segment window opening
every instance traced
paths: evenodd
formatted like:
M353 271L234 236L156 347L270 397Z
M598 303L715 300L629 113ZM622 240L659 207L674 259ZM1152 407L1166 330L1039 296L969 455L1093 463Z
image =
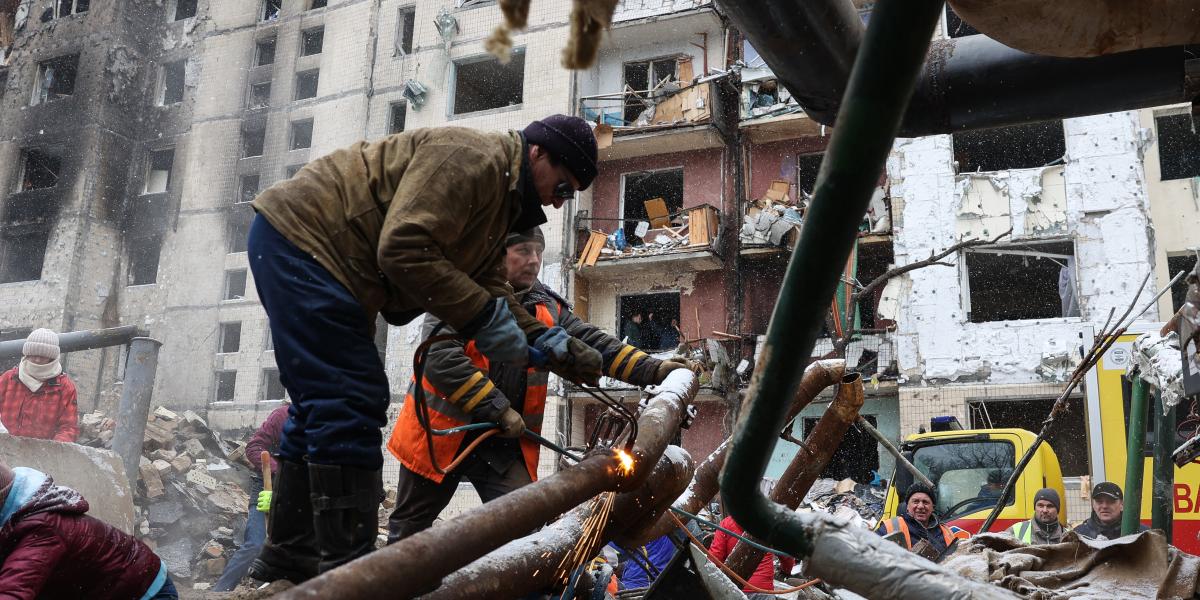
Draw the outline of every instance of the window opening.
M296 74L296 88L294 98L296 100L302 100L316 97L319 80L319 70L311 70Z
M415 25L415 7L408 6L399 8L397 27L394 48L394 55L406 55L411 53L413 48L413 41Z
M264 369L262 372L263 376L262 389L263 390L262 397L263 400L282 400L286 398L286 392L281 380L278 369Z
M193 17L196 15L197 9L197 0L176 0L174 20L177 21Z
M1187 179L1200 176L1200 134L1192 129L1192 116L1187 113L1162 116L1155 118L1158 140L1161 180Z
M248 103L248 107L251 109L265 108L269 106L271 90L271 82L266 82L251 84L250 89L250 95Z
M274 60L276 41L273 37L269 39L260 40L256 43L255 58L255 66L263 66L272 64Z
M1026 124L954 133L953 138L954 154L958 173L967 173L1044 167L1061 161L1066 153L1062 121L1046 121Z
M302 32L301 56L308 56L322 53L324 27L316 27Z
M18 192L54 187L58 182L61 170L62 161L60 157L36 150L26 150L23 154L23 160L21 174L18 178Z
M185 61L181 60L163 65L160 73L160 90L159 105L170 105L182 102L185 88Z
M10 228L0 231L0 283L8 283L40 280L43 268L44 260L49 238L49 230L42 228Z
M242 157L255 157L263 155L265 139L265 129L244 129L242 133L243 140L243 148Z
M880 467L878 442L868 433L856 424L852 424L847 430L827 465L820 475L821 478L829 478L839 481L848 478L860 483L869 484ZM804 435L802 439L807 439L815 427L820 418L803 418ZM862 415L872 427L877 427L877 418L873 415Z
M627 173L623 174L623 211L622 218L626 220L624 227L627 240L639 245L644 242L636 236L637 222L648 220L646 202L655 199L663 199L668 215L674 215L683 209L683 168L673 168L664 170Z
M457 115L486 110L518 105L523 102L523 87L525 56L524 49L513 49L510 62L506 65L499 63L494 57L478 58L454 62L454 74L453 113Z
M397 102L390 105L389 135L404 131L406 118L407 106L407 102Z
M1190 252L1187 254L1167 257L1168 274L1171 278L1182 271L1190 274L1195 268L1197 260L1197 256L1195 252ZM1172 313L1177 312L1182 306L1185 300L1188 285L1186 281L1187 277L1186 275L1172 286L1171 294L1172 304Z
M235 203L245 203L252 202L259 192L260 186L260 175L256 174L241 175L239 179L238 194Z
M128 248L128 264L127 281L129 286L146 285L156 283L163 238L162 234L130 238Z
M263 4L262 21L270 21L278 18L281 8L282 0L264 0Z
M1018 428L1036 432L1040 431L1044 419L1056 399L1023 399L1001 399L985 401L968 401L968 405L979 406L983 410L969 410L971 429ZM1072 477L1089 474L1087 437L1084 410L1071 410L1061 415L1047 442L1055 451L1060 462L1063 476Z
M676 81L678 76L678 57L669 57L645 61L625 63L623 67L624 81L624 89L628 93L633 92L625 98L624 117L626 124L632 124L636 122L640 114L653 104L651 98L655 97L653 92L666 82Z
M235 399L236 383L236 371L217 371L215 374L215 391L214 400L217 402L231 402Z
M78 55L60 57L40 63L38 67L37 83L31 105L36 105L46 102L70 96L73 94L77 75Z
M244 269L226 271L225 276L223 300L241 300L245 298L247 281L247 271Z
M1068 241L970 249L965 254L969 293L968 315L971 322L984 322L1080 316L1076 295L1074 253L1073 244Z
M309 6L309 10L327 7L327 0L311 0Z
M149 152L143 194L154 194L166 192L169 188L174 154L173 148Z
M241 322L228 322L220 324L220 336L218 353L226 354L239 352L240 348L241 334Z
M245 203L233 206L228 216L227 229L227 254L247 252L247 240L250 226L254 213L251 207Z
M682 338L680 331L680 294L675 292L620 296L618 321L619 327L618 339L627 339L627 343L646 351L655 351L673 349L678 346Z
M310 148L312 143L313 127L313 120L304 120L306 121L293 122L291 126L289 150L297 150Z

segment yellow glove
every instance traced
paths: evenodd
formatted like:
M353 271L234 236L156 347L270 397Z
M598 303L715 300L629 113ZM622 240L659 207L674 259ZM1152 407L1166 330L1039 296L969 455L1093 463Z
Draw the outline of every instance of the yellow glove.
M263 513L269 512L272 496L272 491L268 491L264 490L259 493L256 506L257 510Z

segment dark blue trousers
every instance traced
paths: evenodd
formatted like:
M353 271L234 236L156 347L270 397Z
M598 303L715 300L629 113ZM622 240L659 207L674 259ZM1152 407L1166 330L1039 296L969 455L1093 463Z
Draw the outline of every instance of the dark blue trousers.
M248 242L249 263L260 300L267 313L280 377L292 401L280 446L280 454L285 460L377 470L382 468L382 434L390 393L384 369L371 334L372 322L358 300L310 255L297 248L259 215L251 225Z
M263 481L259 478L251 478L251 484L248 490L249 496L249 502L247 520L243 535L243 540L238 549L229 560L221 576L213 586L213 591L223 592L232 591L247 574L253 561L257 557L263 546L266 536L266 515L257 509L257 502L259 494L263 489Z

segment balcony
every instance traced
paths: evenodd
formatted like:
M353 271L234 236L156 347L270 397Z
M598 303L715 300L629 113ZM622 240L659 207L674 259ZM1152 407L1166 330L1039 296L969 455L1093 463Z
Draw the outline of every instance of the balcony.
M586 241L580 245L576 268L580 275L594 279L610 279L627 276L634 272L657 272L668 269L675 271L705 271L719 269L723 264L717 252L721 213L715 207L706 204L685 209L673 215L651 216L648 220L590 218L581 213L577 218L577 230L587 233ZM610 233L598 228L603 223L609 224ZM632 231L632 244L626 237L626 231Z

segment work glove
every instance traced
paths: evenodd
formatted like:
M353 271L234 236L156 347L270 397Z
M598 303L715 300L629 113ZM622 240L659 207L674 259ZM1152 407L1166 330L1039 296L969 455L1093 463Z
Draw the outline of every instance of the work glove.
M528 345L526 336L517 323L504 298L497 298L489 302L480 313L471 321L471 325L477 325L472 332L469 326L467 335L475 341L477 349L485 355L490 361L506 363L515 366L521 366L528 362Z
M602 373L602 358L599 352L580 340L571 336L562 327L556 326L546 331L534 341L534 348L546 356L549 369L555 373L573 382L597 386Z
M259 493L256 506L258 511L264 513L268 513L269 511L272 498L272 491L264 490Z
M499 417L500 437L507 438L518 438L523 434L525 427L525 423L521 415L510 407L506 409Z
M683 357L674 356L670 358L663 360L656 370L655 377L656 385L661 383L665 380L669 373L675 370L682 369L692 370L691 364Z

